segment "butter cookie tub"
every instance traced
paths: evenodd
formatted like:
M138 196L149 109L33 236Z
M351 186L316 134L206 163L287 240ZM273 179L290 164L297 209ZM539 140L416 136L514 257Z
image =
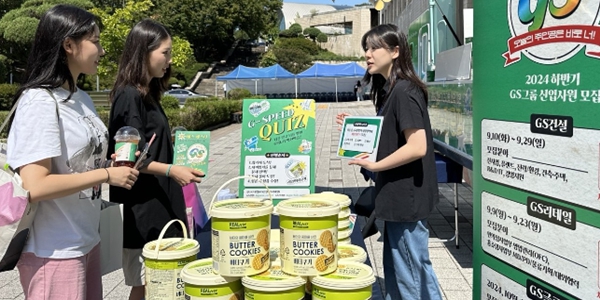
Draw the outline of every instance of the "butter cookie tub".
M213 272L213 265L212 257L192 262L186 265L181 272L181 277L185 285L185 294L186 300L239 300L243 299L243 286L239 277L225 277L218 275Z
M340 262L335 272L330 274L314 277L311 279L312 285L312 300L368 300L372 298L372 286L375 281L375 277L372 268L364 264L355 262Z
M164 226L157 240L146 243L142 251L142 256L144 257L145 273L145 292L147 300L184 300L184 287L181 283L181 279L180 274L185 265L195 260L200 249L198 241L188 238L185 224L179 220L172 220ZM182 227L184 236L183 238L163 238L169 226L178 221Z
M351 213L350 207L351 203L351 199L347 195L330 191L325 191L320 193L307 194L301 197L312 198L326 200L335 201L339 203L340 207L340 211L338 215L339 220L343 222L340 223L346 224L342 221L349 221L349 217ZM338 228L342 229L345 227L340 227ZM347 227L350 225L346 226Z
M300 276L313 276L327 274L335 271L337 264L337 245L339 204L333 201L300 197L282 201L276 206L280 219L281 239L280 260L284 272Z
M306 281L303 277L287 274L283 270L279 263L272 263L270 269L260 274L242 278L242 283L244 287L245 299L250 300L301 300L305 298L305 293L304 289Z
M338 244L338 248L339 258L338 263L340 264L348 261L362 263L366 262L367 254L365 250L361 247L356 245L348 244Z
M229 180L218 189L213 198L210 212L212 220L212 255L214 272L220 275L230 277L240 277L262 273L270 267L270 252L271 214L274 208L270 200L247 198L225 200L214 202L216 196L220 190L232 181L246 177L242 176Z

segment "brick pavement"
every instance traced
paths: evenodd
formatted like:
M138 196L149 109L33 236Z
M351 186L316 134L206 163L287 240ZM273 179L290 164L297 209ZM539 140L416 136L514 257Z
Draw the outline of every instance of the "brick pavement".
M455 249L454 242L445 242L446 239L454 234L453 184L441 184L439 188L440 203L429 220L430 236L429 247L431 260L438 277L445 300L463 300L472 298L472 225L473 221L472 208L472 189L467 185L458 185L460 216L459 220L460 240L460 249ZM344 111L354 115L372 115L375 111L369 101L362 102L317 104L316 133L315 149L316 153L316 191L330 190L347 194L355 199L367 184L359 173L357 167L347 165L346 161L340 159L335 156L340 134L333 120L337 113ZM209 175L199 186L206 206L221 184L239 174L241 138L241 125L234 124L211 131L211 147ZM383 294L383 282L382 239L379 233L365 240L366 247L381 288L373 292ZM127 299L129 288L124 285L121 270L103 276L104 299ZM24 299L16 271L0 273L0 299ZM365 218L360 217L358 221L359 228L364 224ZM229 188L237 190L237 183L232 183ZM108 197L108 191L105 185L103 196ZM378 227L383 230L383 224L378 221Z

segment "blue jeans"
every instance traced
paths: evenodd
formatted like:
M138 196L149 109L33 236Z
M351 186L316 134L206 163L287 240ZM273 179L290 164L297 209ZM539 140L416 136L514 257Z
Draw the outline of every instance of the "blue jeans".
M427 226L427 221L425 219L415 222L385 222L383 259L385 280L386 300L441 300L442 296L438 286L438 281L429 258L428 245L429 232Z

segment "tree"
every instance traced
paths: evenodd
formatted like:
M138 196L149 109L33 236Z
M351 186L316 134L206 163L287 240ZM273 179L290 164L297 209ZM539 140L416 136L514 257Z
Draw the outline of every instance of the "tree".
M305 36L306 35L310 37L313 41L314 42L319 34L321 34L321 31L317 28L311 27L307 27L309 28L305 28L303 32Z
M150 0L143 0L141 1L129 1L123 8L94 8L90 11L100 17L102 21L103 27L100 37L102 45L106 52L106 56L101 59L98 74L105 77L115 77L118 63L123 50L126 38L134 24L144 18L153 5ZM173 55L172 60L172 66L180 67L191 61L193 62L192 56L193 52L189 42L175 35L172 40L172 51Z
M300 24L296 23L295 23L291 25L289 29L288 29L291 34L297 36L302 33L302 28Z
M27 47L33 40L39 20L44 13L52 7L58 4L68 4L80 7L85 9L89 9L93 7L92 2L85 0L26 0L18 9L14 9L6 13L0 20L0 33L7 41L16 43Z
M279 49L290 48L297 49L310 55L317 55L319 52L319 46L311 41L305 38L286 38L278 40L274 48L281 48Z
M269 50L269 51L263 54L260 61L259 66L262 67L268 67L274 65L278 63L277 58L273 50Z
M92 2L85 0L29 0L25 1L13 0L0 1L0 52L7 57L6 62L9 68L17 72L23 71L25 66L30 47L35 35L39 20L44 13L56 4L68 4L88 9L93 6Z
M316 38L316 41L320 43L324 43L328 41L328 39L327 35L323 33L319 33Z
M293 73L300 73L304 71L310 67L312 63L312 57L304 51L298 49L290 48L279 48L273 50L277 59L279 64L284 68Z
M25 0L4 0L0 1L0 18L9 11L17 8L21 6L24 1Z
M100 60L100 65L98 71L99 76L114 76L117 70L117 66L124 46L127 35L135 23L143 18L143 13L148 11L153 4L150 0L145 0L141 1L130 1L126 3L125 7L112 9L112 7L104 8L94 8L90 11L100 18L103 26L100 36L101 43L106 53L104 57Z
M234 39L234 33L238 30L244 31L251 40L259 37L260 33L265 32L272 28L277 23L277 11L282 7L282 0L247 0L241 1L219 0L172 0L162 2L151 9L151 14L173 31L178 33L192 44L196 58L201 61L206 57L217 56L221 59L220 55L229 49Z

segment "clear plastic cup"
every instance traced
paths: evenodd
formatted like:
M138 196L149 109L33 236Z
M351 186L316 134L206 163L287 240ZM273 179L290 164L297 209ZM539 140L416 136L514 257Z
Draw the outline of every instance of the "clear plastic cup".
M116 133L114 138L116 143L115 146L115 151L116 155L115 166L122 166L133 167L135 164L136 158L135 154L138 148L138 144L141 138L138 130L133 127L129 126L124 126L119 129Z

